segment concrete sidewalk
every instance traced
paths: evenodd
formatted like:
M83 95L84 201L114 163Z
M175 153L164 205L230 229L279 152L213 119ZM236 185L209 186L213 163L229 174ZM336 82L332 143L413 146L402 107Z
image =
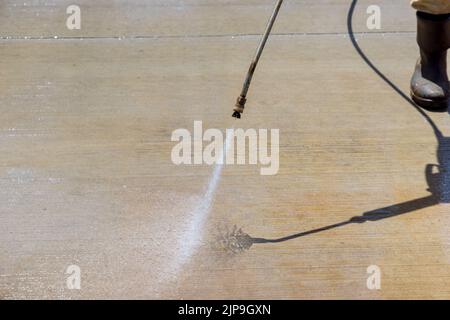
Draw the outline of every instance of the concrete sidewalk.
M274 2L267 0L222 0L78 1L82 14L82 30L66 29L66 8L72 1L6 1L0 3L0 109L0 298L88 298L266 299L325 298L450 298L450 226L449 205L430 202L425 167L437 163L438 142L426 118L367 67L349 40L347 20L351 1L333 0L286 1L256 74L243 120L235 122L230 113ZM202 120L204 128L280 128L280 170L277 176L260 176L258 166L224 166L213 194L207 190L216 169L210 166L176 166L171 162L172 132L179 128L192 129L195 120ZM353 25L358 44L375 66L406 94L418 51L415 41L415 16L407 1L360 0L355 10ZM403 213L386 219L351 224L283 242L253 245L250 249L233 255L217 245L217 237L236 226L252 237L275 239L342 222L381 208L382 212ZM373 31L366 28L367 6L377 4L382 9L382 29ZM372 265L380 267L382 274L381 290L367 289L367 268ZM68 290L66 269L73 264L81 269L81 290ZM450 134L448 113L425 113L447 138ZM441 140L440 157L450 157L448 146Z

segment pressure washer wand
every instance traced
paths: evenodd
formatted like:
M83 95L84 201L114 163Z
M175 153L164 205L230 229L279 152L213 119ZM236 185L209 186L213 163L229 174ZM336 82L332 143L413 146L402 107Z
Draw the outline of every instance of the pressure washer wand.
M281 7L284 0L278 0L276 6L267 26L267 27L261 42L257 50L256 55L254 59L251 64L244 83L241 94L238 98L235 106L233 110L234 110L233 117L240 119L245 107L245 104L247 100L246 98L251 82L255 70L263 51L272 29Z

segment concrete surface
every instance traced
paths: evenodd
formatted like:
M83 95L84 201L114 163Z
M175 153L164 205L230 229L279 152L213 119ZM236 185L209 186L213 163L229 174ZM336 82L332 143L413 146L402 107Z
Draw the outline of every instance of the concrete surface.
M333 0L287 1L256 73L244 119L236 123L230 116L245 73L275 1L263 0L169 0L77 1L82 11L82 30L67 30L65 9L72 1L5 1L0 2L0 109L0 299L155 298L197 299L394 298L450 298L450 226L449 205L428 200L407 201L429 197L425 168L449 158L448 139L437 140L427 120L368 67L352 46L347 29L347 16L351 1ZM171 133L178 128L192 128L194 120L202 120L205 128L280 128L280 170L277 176L261 176L256 166L225 166L220 170L210 166L175 166L170 158L172 148ZM406 94L417 55L414 14L406 1L359 0L352 21L359 45L372 63ZM216 240L237 226L252 237L274 239L338 223L387 206L383 211L404 213L381 220L355 223L278 243L256 244L243 252L231 253ZM382 30L371 31L366 28L366 8L373 3L382 8ZM66 268L75 264L81 269L81 290L68 290ZM380 290L369 290L366 285L369 265L378 265L382 273ZM450 135L448 113L425 113L446 137Z

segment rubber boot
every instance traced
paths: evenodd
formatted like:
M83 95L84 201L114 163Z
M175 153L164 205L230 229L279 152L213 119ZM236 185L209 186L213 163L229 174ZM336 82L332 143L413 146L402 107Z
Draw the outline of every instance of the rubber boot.
M449 94L449 82L447 72L447 50L450 46L450 14L438 15L434 15L422 12L417 12L418 29L417 32L417 42L420 48L421 57L418 61L411 82L411 96L415 103L422 107L429 109L443 109L448 106Z

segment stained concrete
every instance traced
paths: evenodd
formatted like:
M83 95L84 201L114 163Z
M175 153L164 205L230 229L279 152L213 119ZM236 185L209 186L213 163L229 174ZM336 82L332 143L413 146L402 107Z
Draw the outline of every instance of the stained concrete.
M357 53L349 38L347 20L350 1L333 0L287 1L256 73L244 118L238 122L231 118L231 109L274 2L266 0L240 1L195 0L183 1L77 1L82 10L82 30L70 32L65 26L67 1L8 1L0 3L0 109L0 298L24 298L198 298L288 298L450 298L450 246L448 204L426 200L432 195L425 173L428 164L446 163L449 153L445 138L439 143L425 115L446 136L450 135L448 113L421 113L376 75ZM260 176L258 166L224 166L212 192L208 191L217 168L206 166L175 166L170 159L173 129L192 127L195 120L202 120L205 128L280 128L280 170L277 176ZM406 1L364 1L358 1L353 20L357 43L375 66L405 94L416 57L414 14ZM276 239L346 221L373 212L403 213L375 221L362 221L277 243L255 243L249 248L233 253L216 240L229 237L235 225L252 238ZM378 4L382 10L382 30L366 30L367 5ZM382 272L382 290L367 290L366 282L369 265L378 265ZM68 290L65 271L70 264L81 267L81 290Z

